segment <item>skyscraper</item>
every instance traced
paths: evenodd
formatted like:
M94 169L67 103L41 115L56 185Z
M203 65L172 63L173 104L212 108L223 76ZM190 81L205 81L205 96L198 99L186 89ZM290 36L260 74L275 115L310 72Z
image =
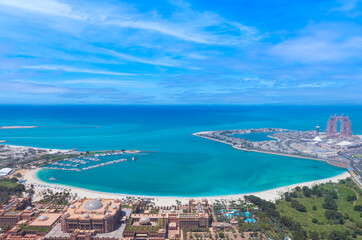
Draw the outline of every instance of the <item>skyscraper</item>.
M344 137L348 137L352 136L351 127L351 121L350 121L348 116L346 117L342 114L341 116L337 116L336 113L334 116L330 116L330 118L327 123L327 127L326 132L327 136L331 136L335 137L337 136ZM338 121L340 121L340 131L338 135L337 129Z

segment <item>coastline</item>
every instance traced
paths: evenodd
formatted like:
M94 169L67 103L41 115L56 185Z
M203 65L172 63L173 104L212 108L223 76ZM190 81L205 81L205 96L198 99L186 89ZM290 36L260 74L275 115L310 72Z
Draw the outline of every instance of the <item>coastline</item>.
M36 175L40 168L36 168L27 171L24 175L24 180L26 180L26 185L36 184L40 184L45 187L34 187L35 192L34 199L39 200L40 192L48 188L52 189L55 192L60 192L64 189L56 189L55 187L65 188L69 189L71 193L76 194L80 198L86 197L91 198L95 198L99 197L104 198L123 198L127 197L144 198L150 198L154 199L155 205L158 206L169 206L176 205L176 200L179 200L182 204L187 203L190 197L171 197L149 196L136 195L124 194L101 192L82 188L44 182L42 180L38 179ZM350 173L348 171L333 177L317 180L299 183L276 188L268 190L248 193L229 195L223 196L201 197L191 197L194 198L206 198L212 203L216 201L221 199L232 200L236 200L242 198L246 195L254 195L266 200L270 201L274 201L278 199L284 192L289 191L297 186L301 187L306 186L310 187L314 185L323 183L332 182L337 182L342 179L350 177Z
M19 145L7 144L3 144L10 147L24 148L22 149L25 149L30 148L40 150L45 150L49 151L50 154L55 153L60 153L58 152L65 153L71 151L70 149L60 149L48 148L44 148L28 146ZM0 143L6 143L9 141L5 140L1 140Z
M39 126L0 126L0 129L25 129L32 128L36 128Z
M210 131L206 131L204 132L200 132L191 134L194 136L199 137L213 141L214 141L229 145L230 146L235 149L250 152L254 152L268 154L283 156L296 158L314 160L319 161L328 162L328 160L319 158L307 157L296 155L288 154L284 153L272 152L259 150L251 149L247 149L238 147L233 145L229 143L224 141L202 136L196 135L199 133L205 133Z

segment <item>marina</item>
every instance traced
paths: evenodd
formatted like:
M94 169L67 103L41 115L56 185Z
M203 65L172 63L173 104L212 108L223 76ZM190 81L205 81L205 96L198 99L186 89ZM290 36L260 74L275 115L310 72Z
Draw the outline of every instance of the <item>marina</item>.
M115 153L108 154L108 153L99 154L95 154L94 157L87 156L87 157L66 159L65 160L52 163L53 164L43 166L43 169L61 170L70 171L74 171L79 172L100 167L106 166L118 163L127 161L127 159L125 158L111 160L107 161L106 159L99 159L101 158L120 155L119 152ZM131 157L132 161L134 161L136 157ZM48 179L50 180L54 180L56 179L50 178ZM66 162L72 162L70 163L64 163ZM76 164L71 164L73 163L78 163ZM95 163L97 164L92 164Z
M72 164L68 164L56 162L54 163L52 163L52 165L57 166L72 167L77 167L81 164L74 164L76 165Z

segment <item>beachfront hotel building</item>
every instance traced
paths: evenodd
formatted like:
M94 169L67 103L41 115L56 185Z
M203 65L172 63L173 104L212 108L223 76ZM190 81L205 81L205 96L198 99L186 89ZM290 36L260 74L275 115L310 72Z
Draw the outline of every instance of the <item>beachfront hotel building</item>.
M127 225L123 234L123 238L127 240L140 239L150 239L154 240L171 239L179 239L181 236L182 229L206 229L210 227L209 214L205 211L208 207L208 204L206 200L198 201L190 200L188 207L186 209L189 211L185 212L182 210L177 210L173 208L168 210L160 209L159 213L153 215L150 210L146 210L142 213L133 213L128 220Z
M95 233L108 233L114 231L120 222L120 218L122 214L121 207L121 203L119 200L107 199L86 199L78 200L68 207L66 211L62 214L61 221L61 228L63 232L70 233L75 231L84 230L94 230Z
M19 221L31 219L34 214L35 214L34 210L31 206L31 199L30 197L20 198L16 197L12 197L8 205L4 206L0 211L0 226L4 226L8 225L11 227L15 226Z

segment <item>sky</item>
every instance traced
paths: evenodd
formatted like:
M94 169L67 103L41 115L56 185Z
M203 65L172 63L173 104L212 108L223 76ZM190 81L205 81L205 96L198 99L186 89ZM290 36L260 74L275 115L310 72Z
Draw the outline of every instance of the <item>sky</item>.
M106 0L0 0L0 104L217 104L257 105L262 104L296 104L301 105L362 104L362 0L307 0L301 1L279 0L136 0L128 1Z

